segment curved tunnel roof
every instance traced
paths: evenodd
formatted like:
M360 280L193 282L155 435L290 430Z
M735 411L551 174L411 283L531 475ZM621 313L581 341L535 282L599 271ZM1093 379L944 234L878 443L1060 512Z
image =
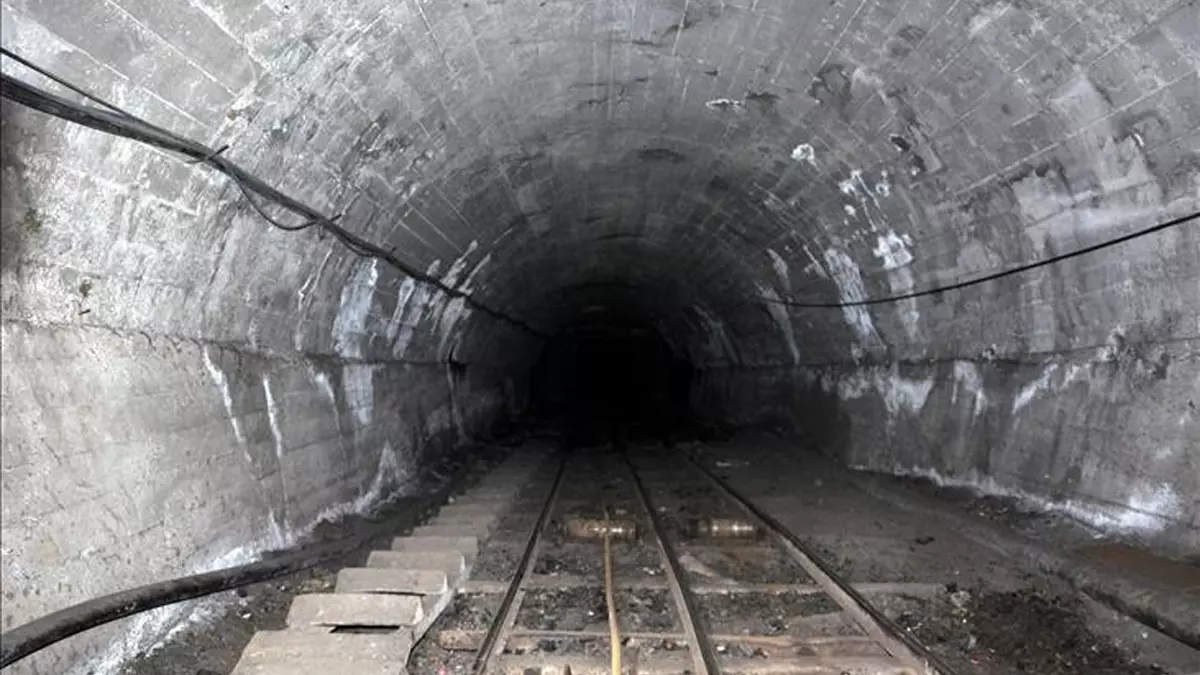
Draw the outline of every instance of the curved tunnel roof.
M1044 331L1034 320L1071 314L1050 278L1061 273L1088 283L1098 259L1072 262L1066 272L1017 278L964 293L865 309L789 311L779 300L852 301L952 281L1100 241L1197 204L1196 132L1200 119L1193 3L1120 0L1098 3L953 0L796 2L684 0L596 3L558 2L203 3L209 16L172 16L171 3L134 3L141 23L124 22L106 5L83 3L88 21L57 22L50 1L9 7L14 47L63 71L89 74L97 88L178 131L232 146L227 156L343 218L346 227L469 290L479 300L550 332L604 287L610 301L656 325L698 362L755 364L913 358L996 349L1016 352L1103 343L1105 316ZM160 200L135 214L168 226L157 250L136 253L147 269L135 278L162 280L179 316L121 308L142 286L113 291L98 322L158 325L159 332L215 334L281 348L336 342L335 308L306 298L362 299L342 286L369 283L385 296L420 295L308 234L293 236L255 226L231 187L212 177L177 188L180 168L89 131L69 130L21 139L38 150L31 171L54 158L86 168L105 153ZM417 322L416 335L454 330L438 358L461 342L458 360L503 360L510 329L476 313L465 323L367 298L376 323ZM111 194L100 177L57 179L40 197L45 218L84 216L79 194ZM125 241L110 251L86 232L67 252L113 272L130 261ZM1129 246L1117 259L1130 266L1173 242L1196 245L1192 234L1179 232ZM1117 316L1102 298L1086 311ZM39 41L39 21L60 37Z

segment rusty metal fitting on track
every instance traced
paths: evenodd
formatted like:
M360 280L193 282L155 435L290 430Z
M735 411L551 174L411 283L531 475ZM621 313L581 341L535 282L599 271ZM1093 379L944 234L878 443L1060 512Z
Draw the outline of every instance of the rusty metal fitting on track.
M586 518L574 516L564 519L563 528L567 535L574 538L589 539L595 539L607 536L617 539L635 539L637 535L637 526L635 522L628 520L606 520L598 518Z
M692 520L690 530L693 537L700 538L736 539L758 539L762 534L762 529L754 524L745 520L725 518L703 518Z

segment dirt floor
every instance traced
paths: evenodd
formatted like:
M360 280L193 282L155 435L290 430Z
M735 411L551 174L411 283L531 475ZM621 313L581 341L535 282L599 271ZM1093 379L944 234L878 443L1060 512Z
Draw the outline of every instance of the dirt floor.
M607 626L607 608L602 587L581 588L534 591L527 594L517 616L517 627L539 630L563 630L568 631L605 630ZM622 632L680 632L682 628L673 603L665 590L639 589L619 590L615 594L619 626Z
M782 593L768 593L707 594L699 598L702 619L711 633L774 636L788 634L794 622L802 626L805 619L813 616L839 612L839 606L822 593L806 594L786 592Z
M1067 584L965 538L960 532L853 487L846 471L793 450L789 462L779 461L769 443L737 437L705 444L682 444L679 451L698 452L711 467L789 528L840 576L853 583L918 583L929 592L868 596L897 627L926 646L960 675L1195 675L1200 672L1200 653L1074 592ZM571 515L601 515L606 507L638 523L640 535L614 546L617 580L659 585L653 588L620 589L615 599L622 632L679 633L682 628L672 597L665 589L665 569L646 517L615 455L598 452L566 477L564 499L551 517L550 529L532 571L546 582L589 584L584 586L529 591L517 614L517 627L539 631L587 630L596 636L577 639L537 636L510 644L509 653L603 657L608 651L601 548L599 541L576 540L563 533L564 520ZM704 482L677 480L687 467L658 447L634 448L647 471L644 481L653 509L667 529L687 582L711 586L757 584L813 584L811 577L764 538L716 540L697 535L696 520L744 515ZM299 574L223 595L208 628L182 631L151 655L126 669L124 675L225 675L254 631L281 627L291 599L297 593L324 590L332 584L334 568L358 562L366 552ZM824 593L778 592L701 593L697 599L702 620L713 633L778 637L864 635ZM459 595L411 654L410 673L452 675L470 672L475 653L442 649L436 638L441 630L485 632L499 608L500 594ZM480 550L471 579L503 581L511 579L542 504L545 475L515 503ZM1055 518L997 500L981 499L896 480L887 488L905 491L1024 533L1035 532L1042 543L1075 542L1078 532L1059 535ZM730 639L716 645L722 658L767 659L776 648ZM423 506L405 502L381 517L400 531L420 521ZM677 641L656 636L626 642L625 648L647 654L685 650ZM351 519L321 534L368 530L372 522Z
M1066 583L962 535L960 528L971 527L969 518L952 527L905 508L902 501L891 501L857 490L849 472L780 440L758 438L753 443L743 439L705 445L699 451L709 465L781 521L842 577L854 583L915 582L940 585L943 590L930 597L871 597L890 619L963 675L1193 675L1200 672L1199 652L1079 594ZM1045 546L1070 547L1095 536L1063 523L1060 516L1036 512L1013 502L899 479L883 479L888 489L923 498L933 508L957 511L1000 525ZM772 489L786 483L791 490Z
M1153 664L1139 663L1132 653L1107 636L1093 632L1086 619L1088 612L1079 599L1027 589L1007 592L971 591L957 589L930 601L916 601L903 608L892 607L888 613L895 622L960 673L1064 675L1166 675L1171 671Z

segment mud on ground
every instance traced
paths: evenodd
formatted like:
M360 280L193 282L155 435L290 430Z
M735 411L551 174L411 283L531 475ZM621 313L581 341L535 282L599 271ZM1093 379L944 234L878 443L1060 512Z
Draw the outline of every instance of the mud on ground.
M1028 589L1004 592L954 590L931 601L919 603L890 617L900 626L962 673L983 673L990 675L1167 675L1168 671L1153 665L1138 664L1131 652L1116 645L1107 637L1093 634L1085 618L1086 612L1077 599Z

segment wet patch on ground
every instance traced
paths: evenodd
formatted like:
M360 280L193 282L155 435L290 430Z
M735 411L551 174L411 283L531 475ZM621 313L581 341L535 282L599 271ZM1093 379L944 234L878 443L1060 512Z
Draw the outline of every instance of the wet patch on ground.
M742 583L808 584L813 582L802 567L779 549L756 543L740 544L735 542L725 544L685 545L680 548L680 559L689 583L718 583L731 580Z
M1005 592L964 590L951 585L945 594L930 600L908 599L907 607L895 602L885 610L889 618L962 674L1011 675L1034 673L1044 675L1167 675L1168 671L1152 665L1139 664L1132 653L1114 644L1108 637L1094 634L1090 629L1082 606L1078 600L1030 589Z

